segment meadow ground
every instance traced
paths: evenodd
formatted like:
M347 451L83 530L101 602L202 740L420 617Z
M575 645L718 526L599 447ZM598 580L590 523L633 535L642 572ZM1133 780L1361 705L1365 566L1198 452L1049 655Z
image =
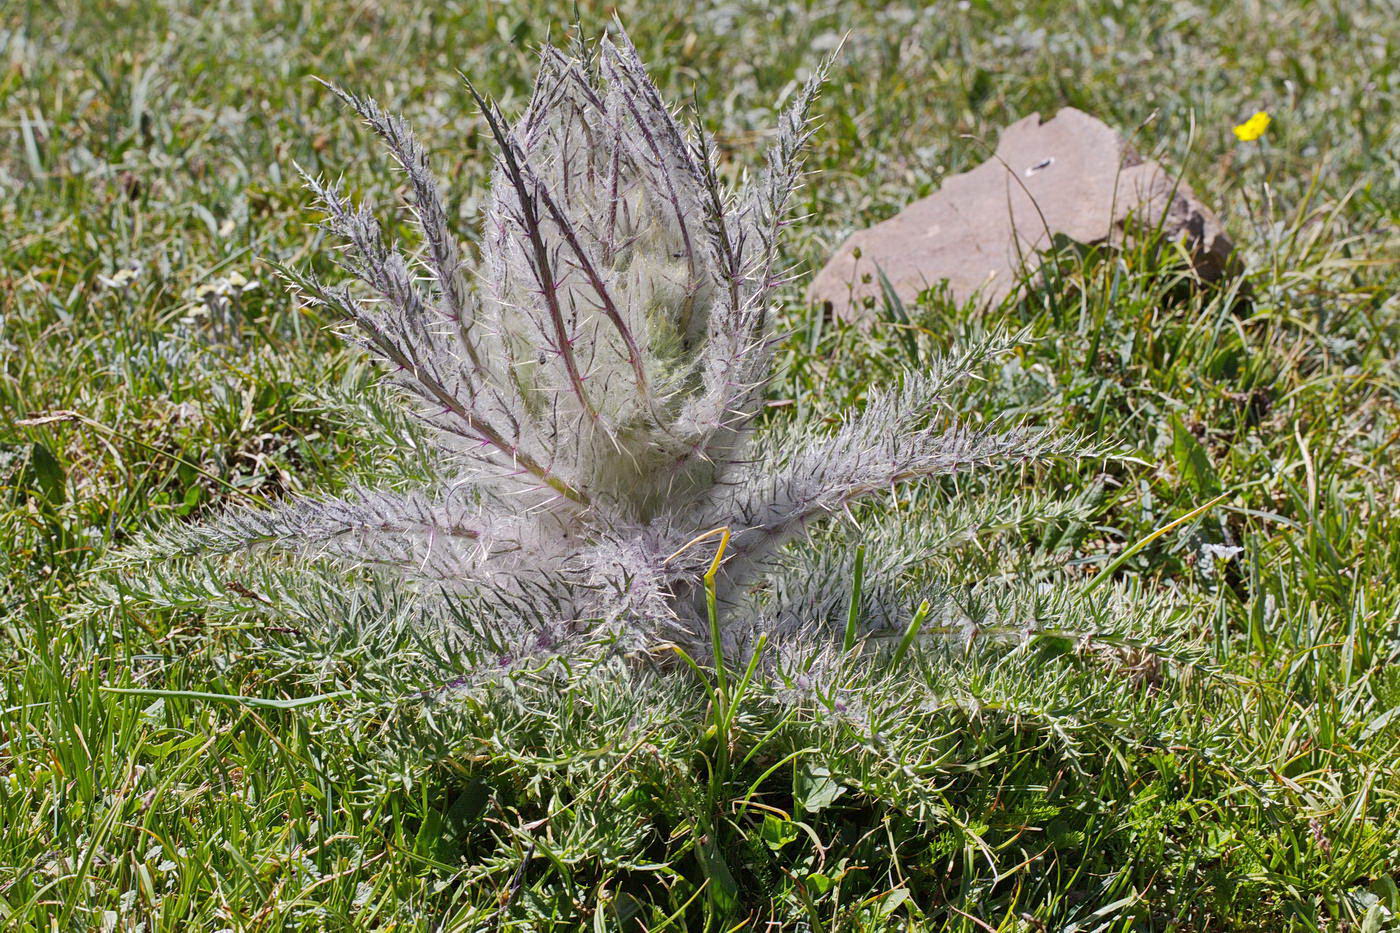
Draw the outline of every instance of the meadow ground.
M1245 279L1216 288L1192 284L1172 246L1152 243L1113 255L1068 250L1014 302L980 313L929 295L864 333L819 320L791 286L774 419L839 411L903 367L989 331L1028 328L1031 340L958 401L975 421L1001 411L1094 436L1112 456L912 492L876 509L933 530L968 497L1004 503L998 520L944 542L928 565L955 593L1025 576L1078 588L1128 546L1218 495L1221 503L1133 554L1063 635L1010 641L964 637L914 653L888 679L864 684L862 716L770 701L732 679L722 694L679 672L542 671L406 732L361 704L275 702L356 689L365 674L343 656L318 666L293 625L96 601L98 560L152 524L194 520L235 501L342 487L413 451L368 449L342 409L374 393L370 368L272 278L264 260L326 268L330 246L313 227L295 162L388 206L400 184L364 131L311 76L370 93L406 116L430 145L462 238L473 239L491 150L457 69L515 111L534 73L531 49L573 17L558 3L11 1L0 7L0 928L19 930L530 929L1059 929L1383 930L1400 922L1400 523L1396 223L1400 200L1400 32L1387 2L1210 2L714 3L626 2L615 7L669 97L695 101L736 174L758 158L773 106L846 36L828 91L790 258L807 270L842 238L982 159L999 126L1072 104L1132 132L1222 214L1248 268ZM261 697L265 705L111 692L113 686ZM1261 108L1275 119L1261 141L1237 142L1230 128ZM1147 600L1160 609L1139 635L1120 613ZM580 2L583 25L606 29L614 7ZM1048 517L1025 504L1047 498L1073 503Z

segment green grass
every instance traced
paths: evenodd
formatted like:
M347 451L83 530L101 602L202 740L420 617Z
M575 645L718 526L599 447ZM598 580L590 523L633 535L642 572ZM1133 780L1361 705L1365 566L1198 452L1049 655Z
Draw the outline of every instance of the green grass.
M982 314L931 295L866 333L814 319L793 290L775 418L834 413L928 354L997 329L1026 328L1033 339L962 400L980 418L1008 409L1095 437L1116 456L989 480L913 491L862 516L952 530L929 571L965 593L969 618L997 617L996 580L1057 579L1078 595L1045 611L1105 638L951 639L911 653L887 676L866 671L828 700L786 701L738 670L713 685L698 674L545 667L483 697L386 709L338 695L294 708L240 705L194 693L290 699L360 691L379 674L377 642L351 633L321 655L278 620L94 603L97 560L152 524L191 520L237 501L334 486L416 456L410 447L370 453L333 398L363 400L373 376L315 314L296 307L260 262L328 265L292 163L336 175L385 205L399 180L312 74L373 94L406 115L433 149L464 239L474 236L489 146L455 69L517 108L533 74L530 46L566 26L559 4L11 2L0 11L0 653L0 926L9 929L765 929L768 922L817 930L1384 929L1400 924L1400 598L1396 226L1400 197L1400 36L1388 4L1028 2L909 5L624 3L617 9L669 95L697 101L736 172L757 159L770 110L841 36L849 34L827 95L793 261L817 264L847 231L881 218L981 159L997 128L1031 111L1076 105L1124 128L1176 166L1225 220L1249 267L1243 283L1195 286L1167 243L1114 255L1066 252L1020 301ZM1220 494L1219 506L1148 543L1091 594L1083 586L1123 549ZM993 526L957 535L957 503L987 493L1011 503ZM1261 143L1238 144L1229 128L1259 108L1275 117ZM223 300L195 293L235 272L259 285ZM1014 506L1038 495L1075 503L1050 519ZM1236 560L1209 567L1203 543L1239 544ZM580 3L585 26L605 26L610 8ZM101 282L134 262L141 273L125 287ZM232 581L255 592L274 577Z

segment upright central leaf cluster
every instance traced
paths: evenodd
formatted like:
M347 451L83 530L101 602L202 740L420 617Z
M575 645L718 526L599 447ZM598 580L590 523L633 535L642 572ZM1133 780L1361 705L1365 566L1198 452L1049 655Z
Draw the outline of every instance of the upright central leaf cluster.
M698 582L722 528L731 534L718 584L733 648L765 615L752 604L752 594L780 544L856 498L907 480L1040 455L1053 448L1033 432L987 433L950 425L939 414L939 397L974 366L976 354L955 358L909 378L833 431L809 425L759 443L748 436L772 373L772 293L780 279L778 239L799 175L820 73L803 88L781 119L763 170L737 194L720 183L714 146L702 129L684 127L670 113L626 37L590 48L544 49L533 99L514 124L477 96L498 149L478 271L468 276L424 151L403 122L369 100L338 92L382 138L408 177L411 205L423 232L420 269L387 242L371 213L322 182L309 178L333 232L347 243L342 262L370 295L288 272L304 294L353 320L369 349L382 359L436 439L442 482L410 492L363 490L342 499L297 499L274 511L242 511L178 537L182 546L227 551L262 543L392 569L478 595L541 630L544 644L608 621L638 645L702 639ZM782 624L812 622L797 605Z
M510 129L490 105L481 103L501 151L486 223L484 286L463 343L483 362L476 376L491 395L478 412L482 421L500 425L515 454L525 453L579 513L590 510L609 524L646 521L706 494L757 409L772 361L767 302L774 280L778 223L798 176L797 154L806 138L805 120L818 84L809 82L787 119L763 180L736 201L720 186L708 140L686 134L662 102L631 47L604 42L596 60L574 59L547 48L533 98L525 114Z

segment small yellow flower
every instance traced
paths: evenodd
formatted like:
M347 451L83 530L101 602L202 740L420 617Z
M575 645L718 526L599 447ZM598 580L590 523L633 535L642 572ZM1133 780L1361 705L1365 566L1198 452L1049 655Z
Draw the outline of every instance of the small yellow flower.
M1259 111L1252 115L1247 121L1234 127L1233 132L1240 141L1248 142L1258 140L1268 128L1271 122L1271 118L1267 112Z

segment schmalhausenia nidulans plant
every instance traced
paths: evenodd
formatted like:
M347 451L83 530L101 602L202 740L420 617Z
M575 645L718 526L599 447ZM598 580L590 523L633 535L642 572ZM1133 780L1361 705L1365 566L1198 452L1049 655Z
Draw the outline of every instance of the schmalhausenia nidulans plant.
M509 623L515 655L555 651L584 633L612 632L631 650L673 642L691 651L711 644L703 576L725 540L714 584L724 651L740 655L761 630L775 635L823 624L817 593L776 606L762 583L784 544L858 499L904 482L1045 456L1068 446L1031 429L977 430L952 422L940 401L985 358L988 348L953 356L878 392L839 425L791 425L757 435L752 430L774 368L774 294L785 278L778 244L798 185L821 72L802 88L781 118L763 169L736 192L722 183L713 142L701 127L682 125L661 98L630 43L624 38L543 50L532 100L514 123L477 96L498 151L478 262L467 267L425 152L404 123L367 99L336 91L377 132L404 173L423 243L412 261L390 244L370 211L349 201L335 186L309 178L329 231L345 243L342 265L363 287L351 291L287 269L300 294L353 322L365 346L383 362L431 437L440 480L420 489L363 489L341 498L298 498L271 510L237 510L212 524L167 533L165 548L187 553L277 548L416 579L424 600L471 600L481 625Z

